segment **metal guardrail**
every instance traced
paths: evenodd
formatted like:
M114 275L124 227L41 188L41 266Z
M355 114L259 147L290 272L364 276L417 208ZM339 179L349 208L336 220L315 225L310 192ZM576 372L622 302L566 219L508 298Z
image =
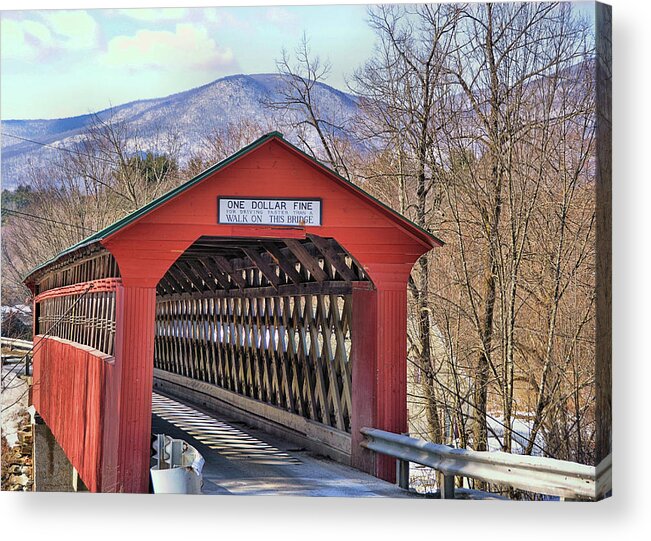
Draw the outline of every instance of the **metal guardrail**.
M6 348L19 351L28 351L32 348L33 344L31 341L1 337L0 338L0 343L3 348Z
M361 432L367 439L360 444L366 448L398 459L397 470L397 483L404 488L408 488L408 463L412 462L431 467L441 473L445 478L441 486L441 498L454 498L454 476L468 477L490 483L504 485L541 494L556 496L569 499L601 499L610 489L610 484L612 459L610 454L597 468L588 465L542 457L536 457L499 452L482 452L463 449L458 449L372 428L362 428Z
M24 353L23 359L24 361L24 376L30 376L30 363L31 351L33 348L33 342L25 340L15 339L4 337L0 337L0 346L9 350ZM5 355L2 355L0 362L0 372L2 372L5 361ZM2 389L6 388L7 385L5 381L7 376L3 374L2 381ZM10 381L20 374L16 371L15 374ZM6 356L10 358L14 356Z

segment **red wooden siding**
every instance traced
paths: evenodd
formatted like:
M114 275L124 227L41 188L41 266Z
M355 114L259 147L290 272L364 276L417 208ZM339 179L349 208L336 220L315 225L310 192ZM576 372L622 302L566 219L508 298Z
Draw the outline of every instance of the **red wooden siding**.
M153 380L153 365L156 288L123 287L117 288L117 305L116 360L120 375L119 411L113 412L115 420L119 414L117 434L117 491L141 493L148 490L151 439L151 407Z
M374 456L359 445L363 439L359 431L362 427L371 427L402 434L408 430L407 407L407 352L406 335L407 293L405 284L401 288L379 289L372 291L357 289L353 290L352 353L352 452L351 461L352 465L388 481L395 482L395 460L382 455Z
M386 216L386 211L368 198L352 192L353 188L334 181L312 162L293 151L281 141L273 140L245 155L228 167L216 173L101 242L114 254L118 262L124 284L154 287L177 257L202 235L233 237L273 237L277 238L302 237L311 232L321 236L334 238L362 264L374 282L403 283L417 257L432 247ZM322 198L322 226L306 227L302 229L265 226L258 227L217 224L217 199L219 195L225 196Z
M111 370L110 357L88 347L57 338L45 338L36 335L35 340L38 344L35 350L33 361L33 403L84 482L91 492L101 491L101 472L103 428L102 423L104 404L112 398L105 393L104 380L106 372Z
M359 430L364 427L374 427L374 410L377 392L376 375L377 338L375 332L375 327L377 316L377 295L376 291L354 288L353 293L353 307L351 333L352 343L351 357L352 369L352 393L351 400L352 404L351 425L351 465L363 471L375 472L375 462L373 453L359 446L364 439Z

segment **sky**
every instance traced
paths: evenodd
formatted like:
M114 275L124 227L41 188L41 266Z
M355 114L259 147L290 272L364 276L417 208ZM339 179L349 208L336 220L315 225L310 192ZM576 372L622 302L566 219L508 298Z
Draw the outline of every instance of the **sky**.
M109 9L14 9L31 2L11 0L11 5L0 12L0 115L2 119L62 118L93 112L134 100L161 97L202 85L228 75L243 73L274 73L283 48L291 52L305 33L309 38L312 51L331 64L331 71L325 82L346 91L346 79L372 55L375 37L367 22L367 6L362 4L344 5L263 5L256 7L225 7ZM580 9L587 13L592 10L591 3L584 3Z
M62 118L91 112L138 99L160 97L195 87L225 76L240 73L275 73L277 60L283 48L292 52L305 32L315 53L330 61L332 68L326 83L345 91L345 76L351 73L372 54L374 36L366 21L366 7L362 5L314 6L284 6L188 8L40 10L2 11L0 25L1 40L0 57L0 105L2 119Z

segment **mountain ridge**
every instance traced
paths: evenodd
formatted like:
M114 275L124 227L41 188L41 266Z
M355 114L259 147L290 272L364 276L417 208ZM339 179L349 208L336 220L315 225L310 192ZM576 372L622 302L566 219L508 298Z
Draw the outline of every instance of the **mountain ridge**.
M132 133L137 133L139 145L156 152L156 137L162 133L179 135L182 148L179 158L182 164L195 152L201 149L201 139L215 129L247 120L251 120L278 128L291 140L296 135L286 128L289 119L286 112L267 108L264 103L281 101L286 75L263 73L230 75L196 87L165 96L132 101L91 113L55 119L11 119L2 121L2 188L14 188L21 184L28 183L27 174L28 163L42 165L61 152L44 144L73 150L83 140L83 133L97 116L106 121L121 125ZM325 119L346 123L356 115L358 107L356 97L323 83L317 83L314 89L314 98ZM15 138L11 135L37 141L40 145Z

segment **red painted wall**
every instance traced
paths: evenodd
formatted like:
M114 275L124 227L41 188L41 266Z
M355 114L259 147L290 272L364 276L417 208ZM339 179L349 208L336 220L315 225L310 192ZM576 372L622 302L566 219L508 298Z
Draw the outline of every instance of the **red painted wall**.
M102 491L102 478L101 473L103 430L102 420L105 404L116 398L106 394L104 383L105 375L113 369L109 361L113 358L85 346L57 338L35 336L36 345L33 359L33 380L32 397L33 403L84 482L89 489L94 492Z
M155 288L125 287L119 286L117 290L116 305L116 365L119 371L119 398L113 406L118 406L118 410L113 413L113 420L106 416L106 423L117 424L117 429L112 426L111 431L117 430L117 454L114 469L117 478L114 492L146 493L148 489L151 443L151 429L155 316L156 293Z

